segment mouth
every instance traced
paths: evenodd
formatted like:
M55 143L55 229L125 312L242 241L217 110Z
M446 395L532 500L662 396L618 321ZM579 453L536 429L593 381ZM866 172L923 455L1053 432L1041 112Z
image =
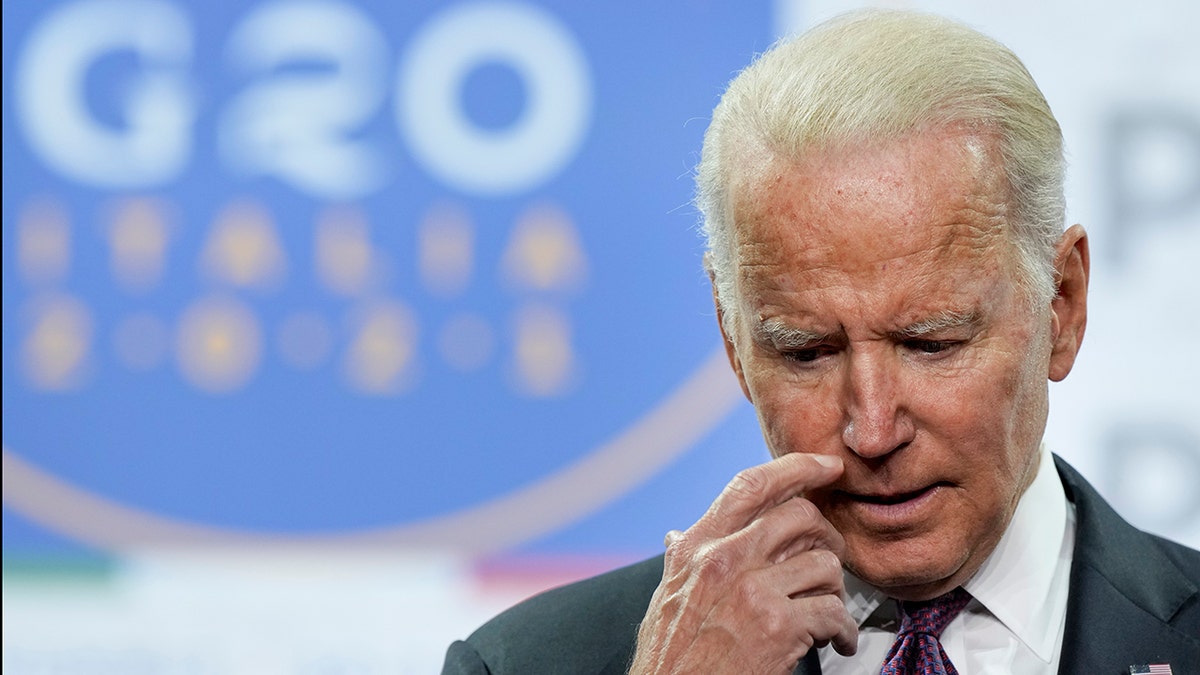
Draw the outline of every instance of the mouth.
M908 526L930 515L930 510L936 506L942 493L952 486L948 482L940 481L909 491L885 491L860 493L843 490L835 491L835 498L847 505L861 523L870 527L889 529Z
M868 504L883 505L896 505L915 500L941 486L949 484L942 482L938 482L912 491L895 493L865 494L844 492L850 499Z

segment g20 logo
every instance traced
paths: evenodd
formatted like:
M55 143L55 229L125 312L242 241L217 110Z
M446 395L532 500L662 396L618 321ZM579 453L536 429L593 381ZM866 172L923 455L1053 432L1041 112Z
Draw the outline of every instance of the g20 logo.
M716 339L687 203L686 163L694 154L713 93L765 28L765 19L737 3L717 4L681 38L679 24L693 8L685 2L631 25L628 7L565 3L556 11L529 2L467 2L431 7L301 0L231 8L152 0L79 0L42 12L5 6L6 18L25 12L9 79L19 138L6 138L6 250L5 377L5 505L53 529L107 548L166 542L405 543L494 550L545 535L610 503L701 441L741 398ZM706 48L694 54L684 48L703 37Z
M592 95L587 60L569 31L546 12L522 3L488 2L452 6L431 18L408 44L389 82L389 44L376 24L351 4L319 0L260 5L239 21L225 40L224 53L228 67L254 81L221 107L217 129L218 150L227 167L242 174L274 176L309 194L331 200L358 199L385 185L389 160L382 149L355 136L390 101L396 126L421 164L443 182L469 194L492 195L525 192L559 171L572 158L588 129ZM205 95L191 75L196 30L180 6L160 0L90 0L61 6L38 25L28 39L16 71L16 105L29 142L46 163L65 176L84 184L113 189L141 189L168 185L186 170L196 139L197 99ZM473 69L485 62L502 62L519 75L527 101L519 118L501 129L481 128L465 115L459 102L463 82ZM98 62L118 54L133 55L142 71L122 96L119 127L99 121L85 102L86 79ZM322 63L318 72L288 72L288 66Z

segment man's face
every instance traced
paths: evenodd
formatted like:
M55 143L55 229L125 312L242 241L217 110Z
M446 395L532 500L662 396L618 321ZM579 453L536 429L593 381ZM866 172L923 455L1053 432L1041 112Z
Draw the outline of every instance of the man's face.
M846 471L833 486L807 495L846 539L845 566L861 578L902 598L930 597L963 583L992 551L1035 472L1047 408L1047 381L1057 324L1050 306L1032 309L1017 282L1015 255L1006 231L1007 189L993 138L960 130L928 130L878 145L815 153L798 164L774 163L736 202L737 316L726 346L747 396L755 406L769 448L775 456L795 452L839 455Z

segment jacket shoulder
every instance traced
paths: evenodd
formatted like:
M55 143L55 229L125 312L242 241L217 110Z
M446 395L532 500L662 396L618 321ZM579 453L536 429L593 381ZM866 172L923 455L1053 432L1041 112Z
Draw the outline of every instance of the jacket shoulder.
M1069 500L1076 506L1077 524L1060 673L1124 671L1130 663L1170 663L1175 672L1200 672L1200 551L1139 530L1122 519L1084 479L1060 458L1055 459Z
M1169 618L1170 623L1181 628L1185 634L1193 635L1200 644L1200 585L1200 552L1178 543L1155 535L1148 535L1165 557L1180 571L1184 578L1189 579L1193 585L1194 592L1176 608Z
M498 673L580 672L585 673L623 672L632 657L638 627L662 576L663 556L651 559L537 595L505 611L475 631L466 642L487 666L487 672Z

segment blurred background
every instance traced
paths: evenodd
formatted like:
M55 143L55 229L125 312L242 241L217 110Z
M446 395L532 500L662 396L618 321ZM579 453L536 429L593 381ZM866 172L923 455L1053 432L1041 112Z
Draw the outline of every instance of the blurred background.
M862 3L833 0L608 2L314 0L204 3L181 0L76 0L3 4L3 667L7 673L429 673L438 671L446 645L504 607L538 590L660 552L663 532L691 524L735 471L767 459L753 413L726 370L703 272L691 177L709 114L728 79L778 37ZM1200 5L1189 1L932 0L873 4L929 9L961 19L1005 42L1024 59L1063 125L1069 154L1068 217L1089 227L1093 246L1091 319L1081 358L1069 380L1053 386L1048 443L1084 473L1126 517L1142 527L1200 547L1200 273Z

